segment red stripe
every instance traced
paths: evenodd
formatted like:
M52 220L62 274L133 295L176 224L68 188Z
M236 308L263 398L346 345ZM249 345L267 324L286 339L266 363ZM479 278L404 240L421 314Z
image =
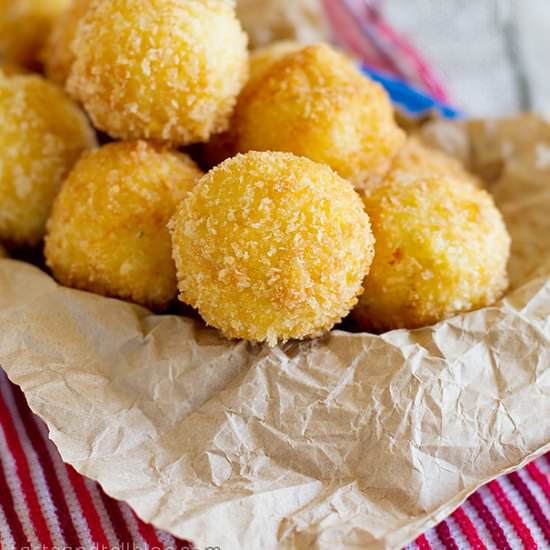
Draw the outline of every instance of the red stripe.
M373 59L372 53L365 49L366 44L362 34L358 32L353 20L341 7L338 0L338 5L333 5L333 1L329 0L323 0L325 10L334 28L335 33L341 44L361 58L365 63L381 67L380 61Z
M81 542L74 526L67 502L60 484L52 461L45 442L36 425L35 421L22 392L19 388L10 383L9 385L12 391L18 412L33 448L39 458L39 463L44 473L44 477L56 509L56 514L60 524L64 537L65 545L74 548L82 546Z
M346 0L340 3L340 9L348 13L350 17L350 21L355 27L363 42L368 41L370 47L375 50L376 54L383 64L390 72L399 77L404 78L404 76L400 68L395 62L393 58L384 51L377 42L374 36L370 36L373 34L370 27L361 23L353 9Z
M463 508L459 508L451 515L468 541L471 547L475 550L487 550L486 546L480 538L476 529L469 517Z
M4 467L1 461L1 455L0 457L0 505L2 508L10 529L11 533L17 548L30 547L30 544L25 534L20 520L15 508L12 493L5 476Z
M451 533L446 521L444 521L437 525L435 529L439 539L446 549L451 550L459 550L457 545Z
M524 501L541 529L542 530L547 541L550 542L550 523L544 514L539 504L524 481L516 471L507 476L510 481L521 497Z
M396 50L400 52L401 57L406 57L413 66L414 70L427 91L436 98L445 102L449 100L443 88L429 67L412 44L402 36L395 32L386 22L376 7L367 4L363 4L368 21L373 26L379 30ZM396 61L399 62L399 57Z
M537 550L537 545L532 536L530 531L513 505L506 495L498 481L495 480L490 482L487 486L507 519L511 524L526 550Z
M423 534L418 537L415 541L416 544L419 550L431 550L431 546L425 535Z
M539 486L542 490L548 502L550 503L550 483L547 477L544 475L535 462L532 462L525 467L530 476Z
M29 465L19 439L19 435L12 421L11 415L3 399L0 399L0 421L4 430L8 447L15 460L17 475L20 481L23 494L28 506L30 518L39 541L46 548L52 548L53 544L47 524L41 510L41 507L33 484Z
M121 512L117 501L111 498L99 487L99 493L104 506L112 525L121 547L130 547L134 541L132 536Z
M144 523L137 515L132 509L132 512L134 516L137 523L138 529L141 535L145 541L148 545L150 549L153 548L161 550L164 549L164 545L160 541L156 534L154 527L149 524Z
M512 550L501 527L499 526L494 517L484 502L480 494L477 492L469 497L469 501L475 509L478 515L483 521L493 540L499 550Z
M186 540L179 539L175 537L174 538L176 545L176 550L192 550L195 548L193 544L193 543L190 542Z
M401 69L395 61L392 55L388 54L380 44L375 35L375 31L377 28L377 24L373 25L370 20L365 23L360 20L352 7L347 0L344 0L341 4L340 9L347 11L350 15L350 19L357 28L363 39L364 40L368 40L370 45L374 48L377 54L392 73L402 78L406 77L401 70ZM402 55L402 51L398 53Z
M106 548L110 548L110 544L104 530L98 513L94 505L90 494L81 475L76 472L73 467L67 464L66 466L69 479L73 487L78 500L89 528L92 539L99 549Z

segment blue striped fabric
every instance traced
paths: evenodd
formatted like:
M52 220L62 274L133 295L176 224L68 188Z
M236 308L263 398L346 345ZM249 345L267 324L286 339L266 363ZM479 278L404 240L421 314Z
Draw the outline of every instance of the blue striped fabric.
M420 116L430 111L435 110L446 118L456 118L462 116L460 112L447 105L436 100L418 89L399 79L369 68L362 66L362 71L372 79L382 84L389 94L393 103L408 114L415 116Z

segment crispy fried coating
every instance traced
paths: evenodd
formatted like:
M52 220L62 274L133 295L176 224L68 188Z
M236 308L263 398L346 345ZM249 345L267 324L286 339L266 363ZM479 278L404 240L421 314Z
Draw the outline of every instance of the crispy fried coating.
M392 172L399 172L420 177L423 176L449 176L462 180L469 181L477 187L483 188L483 183L479 178L467 171L461 162L442 151L435 149L424 144L418 139L413 137L409 137L405 144L396 156L392 164Z
M28 72L26 69L15 63L2 59L0 59L0 75L7 76L11 76L27 74Z
M304 45L298 42L290 41L279 41L258 49L251 52L250 56L249 77L240 97L246 97L246 90L255 87L268 73L272 66L286 55L302 49ZM215 134L202 148L200 153L203 163L209 167L214 167L237 153L235 133L232 130L233 123L231 122L230 127L227 131L220 134Z
M4 247L0 243L0 258L4 258L7 257L7 253Z
M364 203L371 220L376 242L374 262L364 284L365 290L352 314L359 326L366 330L382 331L400 328L412 329L432 324L459 313L490 305L500 298L507 285L506 267L510 249L510 239L500 213L488 193L475 187L471 182L448 176L433 175L421 177L394 171L385 183L364 193Z
M286 55L271 67L255 85L246 87L238 102L234 118L237 150L286 151L327 164L357 186L367 185L371 182L380 180L389 171L391 160L405 141L404 132L395 124L391 103L383 88L361 74L351 61L325 44L316 44Z
M212 135L226 130L239 92L246 80L248 71L247 39L229 3L216 0L94 0L77 29L72 45L75 58L67 84L69 91L84 104L95 125L115 138L128 139L150 138L182 145L205 141Z
M0 0L0 57L19 65L31 68L36 68L38 61L38 54L48 34L53 21L69 7L71 0Z
M249 78L241 93L246 97L246 90L255 87L269 72L273 65L279 61L286 55L302 49L305 45L289 40L283 40L253 51L250 55L250 65ZM201 151L201 157L205 165L211 168L218 165L225 160L237 154L236 138L232 130L233 120L228 130L220 134L216 134L205 144Z
M273 344L292 338L306 338L330 329L355 305L364 275L368 272L373 256L373 238L368 217L358 196L351 185L326 166L286 153L251 152L229 159L208 173L179 208L170 225L181 300L197 309L208 324L220 329L225 336Z
M246 86L255 87L269 72L274 65L284 57L289 54L302 50L306 45L299 42L288 40L274 42L266 46L253 50L250 55L250 68L249 77Z
M46 219L63 180L83 151L96 145L95 134L82 111L65 94L61 89L39 76L34 75L4 76L0 70L0 240L14 247L37 244L44 234Z
M83 156L65 182L49 219L45 250L46 260L54 275L62 284L132 301L156 309L162 309L176 297L177 288L175 267L171 255L171 244L167 224L178 204L183 200L202 174L189 157L161 146L139 141L111 143Z
M40 55L47 77L63 87L69 75L75 57L71 46L75 36L78 25L92 2L92 0L73 0L71 7L67 10L55 20Z

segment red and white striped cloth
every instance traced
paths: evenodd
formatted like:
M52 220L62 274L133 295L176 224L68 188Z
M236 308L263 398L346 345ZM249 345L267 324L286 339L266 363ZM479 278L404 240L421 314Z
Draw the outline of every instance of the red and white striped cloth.
M376 0L322 0L323 7L332 28L334 39L345 49L352 53L369 67L389 74L415 85L436 99L447 104L449 99L443 85L434 70L407 39L396 32L385 20Z
M45 424L31 412L20 389L9 382L5 374L0 371L0 544L2 550L178 550L191 549L193 544L175 538L142 522L126 504L113 500L104 493L98 484L78 474L71 466L64 464L54 445L49 441ZM550 548L550 454L515 472L490 483L478 491L447 519L409 545L409 550L523 549Z
M63 463L59 454L48 438L46 426L29 410L22 392L8 381L4 373L0 371L0 546L2 550L132 550L191 549L191 543L177 539L142 522L126 504L118 502L105 495L98 484L81 476L70 466ZM410 550L523 549L550 548L550 454L518 472L502 477L479 490L447 519L409 545ZM436 75L410 43L395 33L383 19L374 2L367 0L322 0L339 42L373 68L383 70L418 85L437 99L446 101L446 94Z
M1 550L147 550L191 550L191 543L179 540L142 522L126 504L113 500L104 493L98 484L78 474L71 466L64 464L55 446L49 441L45 424L31 412L20 389L9 382L2 370L0 377L0 544Z

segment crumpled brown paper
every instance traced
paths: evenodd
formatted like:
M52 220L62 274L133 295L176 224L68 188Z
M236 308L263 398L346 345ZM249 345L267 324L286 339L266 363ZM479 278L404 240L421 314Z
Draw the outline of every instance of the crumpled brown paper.
M243 26L249 37L250 46L254 48L263 46L278 40L293 40L306 43L330 40L330 25L325 15L321 0L235 0L237 14Z
M389 332L381 336L335 332L320 339L273 349L225 340L199 322L182 317L156 316L137 306L61 287L32 265L0 259L0 361L12 381L22 386L32 408L46 421L63 458L84 474L99 481L110 495L128 502L143 519L203 547L219 545L220 549L398 548L445 517L481 484L528 461L550 447L550 126L533 116L498 122L436 123L420 130L423 137L450 149L487 178L513 236L512 289L501 303L421 330Z

